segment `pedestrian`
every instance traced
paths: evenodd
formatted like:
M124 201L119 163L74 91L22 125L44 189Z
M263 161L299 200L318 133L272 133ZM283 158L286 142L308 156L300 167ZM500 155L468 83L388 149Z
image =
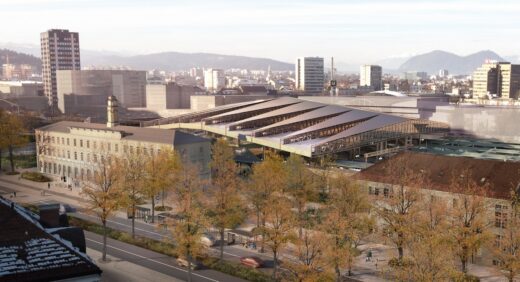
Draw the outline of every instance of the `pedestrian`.
M13 195L16 199L16 191L15 192L14 190Z
M47 187L48 185L48 189L50 189L51 185L49 181Z

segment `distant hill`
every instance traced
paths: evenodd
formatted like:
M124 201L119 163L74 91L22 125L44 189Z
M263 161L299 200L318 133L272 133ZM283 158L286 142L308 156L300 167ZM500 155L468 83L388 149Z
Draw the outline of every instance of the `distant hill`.
M36 73L37 72L41 72L41 62L40 58L36 57L35 56L6 49L0 49L0 66L3 64L7 63L7 58L9 59L9 63L14 64L27 64L32 66Z
M481 51L467 56L461 56L448 52L437 50L424 54L415 56L410 58L399 67L399 72L410 71L425 71L429 74L435 74L441 69L447 69L452 74L471 74L475 69L483 64L485 60L489 59L491 60L504 61L504 59L494 52L489 50L485 51Z
M127 56L117 56L113 55L105 56L89 56L83 52L82 57L82 66L87 66L91 65L98 66L128 66L134 69L140 69L144 70L157 69L174 71L183 70L187 70L193 67L220 68L224 69L237 68L258 70L261 69L267 70L268 66L273 70L278 70L283 71L290 70L294 70L294 65L292 64L265 58L257 58L241 56L224 55L205 53L193 53L165 52L145 55Z

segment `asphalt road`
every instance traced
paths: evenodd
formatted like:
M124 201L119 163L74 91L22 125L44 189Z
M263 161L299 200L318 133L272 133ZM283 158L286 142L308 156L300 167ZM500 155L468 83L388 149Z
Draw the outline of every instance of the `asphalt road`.
M110 256L130 262L179 279L186 280L188 277L187 270L177 265L174 259L168 256L118 241L108 238L107 241L107 252ZM197 282L208 282L227 281L232 282L247 281L220 272L209 269L201 269L199 270L195 270L192 274L192 281ZM91 232L85 232L87 248L93 249L102 252L102 236L96 234Z

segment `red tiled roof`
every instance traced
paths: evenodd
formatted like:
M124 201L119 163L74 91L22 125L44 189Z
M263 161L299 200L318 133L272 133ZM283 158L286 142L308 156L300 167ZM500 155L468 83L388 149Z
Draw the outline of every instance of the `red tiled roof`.
M509 199L511 189L518 189L520 182L520 162L507 162L495 160L487 160L464 157L455 157L423 153L407 152L403 152L391 158L377 163L356 175L356 179L383 183L396 184L391 170L395 164L399 163L402 169L408 169L417 174L425 173L430 183L432 189L441 191L452 192L453 190L450 186L453 177L467 170L470 172L474 182L487 188L487 192L490 197L505 199ZM407 186L419 188L417 182L412 181L404 184Z

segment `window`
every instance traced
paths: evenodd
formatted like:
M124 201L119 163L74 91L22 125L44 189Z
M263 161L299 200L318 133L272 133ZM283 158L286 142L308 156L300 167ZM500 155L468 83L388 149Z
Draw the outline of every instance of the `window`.
M86 147L89 148L90 148L90 142L88 139L86 142Z
M73 139L73 146L77 146L76 139Z
M369 187L369 195L374 195L374 187L370 186Z
M199 148L199 153L203 153L204 149L202 146Z
M111 151L111 143L107 143L107 147L109 152Z
M506 205L502 205L498 204L495 207L495 227L500 228L506 228L507 214L508 208Z
M74 152L74 160L77 160L77 152Z
M93 141L93 148L96 149L97 148L97 144L96 141Z
M61 140L61 144L64 145L65 144L64 139L64 137L62 137Z
M84 160L84 156L82 151L80 154L80 158L82 162Z
M53 143L54 145L55 141L55 137L51 137L51 143Z
M114 150L117 154L118 150L118 144L115 144L114 146Z
M388 198L390 196L389 189L390 188L384 188L383 193L384 197Z
M67 138L67 143L68 147L70 144L70 140L71 139Z
M78 140L80 141L79 144L80 142L80 147L83 147L83 140L82 139Z
M67 158L70 159L70 151L67 151Z
M375 196L379 196L380 193L379 188L375 188L374 194Z

